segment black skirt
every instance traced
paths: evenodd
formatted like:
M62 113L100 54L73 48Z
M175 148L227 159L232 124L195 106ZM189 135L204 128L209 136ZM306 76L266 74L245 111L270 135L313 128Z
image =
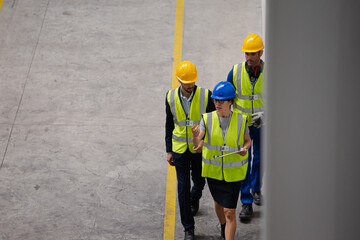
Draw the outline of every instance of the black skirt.
M221 181L214 179L210 178L206 178L208 183L209 189L214 200L215 201L220 205L225 208L235 209L237 205L238 200L240 191L241 181L233 182L227 182L223 180Z

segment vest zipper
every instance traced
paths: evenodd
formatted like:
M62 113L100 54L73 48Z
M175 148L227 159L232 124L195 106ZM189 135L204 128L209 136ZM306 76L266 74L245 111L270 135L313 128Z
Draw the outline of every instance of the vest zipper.
M251 100L252 104L252 115L254 112L254 98L253 100L254 96L254 92L255 86L257 82L257 78L256 80L255 78L254 83L255 84L251 83L252 87L252 102Z
M224 173L224 166L223 168L224 162L224 157L220 158L222 159L222 177L225 182ZM223 153L222 151L222 155L225 155ZM226 146L225 142L224 145L225 146Z
M188 139L188 126L186 126L186 136L187 148L190 150ZM189 118L187 115L187 120L188 122Z

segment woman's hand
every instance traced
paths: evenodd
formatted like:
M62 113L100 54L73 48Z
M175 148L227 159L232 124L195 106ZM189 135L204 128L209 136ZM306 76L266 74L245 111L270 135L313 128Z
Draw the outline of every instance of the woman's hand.
M201 140L196 148L194 145L193 150L196 151L198 153L202 152L202 149L204 142L205 141Z
M198 125L194 125L191 130L192 130L193 137L197 138L199 136L200 130L199 126Z
M192 141L194 145L193 150L197 152L198 153L202 152L202 149L204 142L202 139L204 137L205 133L205 132L199 129L201 128L197 125L195 125L191 128L192 132Z
M248 149L244 147L242 148L241 148L239 153L241 156L245 156L248 150Z

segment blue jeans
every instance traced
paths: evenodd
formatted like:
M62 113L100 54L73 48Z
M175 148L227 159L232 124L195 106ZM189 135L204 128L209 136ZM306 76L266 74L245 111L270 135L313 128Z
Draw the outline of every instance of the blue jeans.
M178 197L181 219L182 224L185 230L188 229L194 229L195 224L193 216L191 210L191 202L199 200L201 198L205 183L205 178L201 177L202 167L202 153L191 153L188 149L185 153L179 154L173 153L174 162L176 170L177 178L177 183ZM193 182L193 186L191 189L190 171L191 173L191 178Z
M262 185L261 157L261 152L260 154L261 146L261 128L257 128L252 126L249 127L250 132L250 136L252 141L252 146L249 150L248 166L247 173L245 178L242 182L240 190L241 192L241 200L242 204L251 204L253 201L253 197L250 192L250 188L253 192L260 192ZM253 155L251 154L251 150L253 150Z

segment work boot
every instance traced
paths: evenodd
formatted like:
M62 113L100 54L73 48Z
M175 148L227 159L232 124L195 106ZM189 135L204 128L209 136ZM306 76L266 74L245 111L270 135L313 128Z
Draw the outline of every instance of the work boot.
M239 216L240 220L250 220L252 216L253 212L252 204L243 204L241 212L240 211Z
M195 238L194 233L194 229L186 229L185 232L184 240L194 240Z
M192 201L191 206L191 211L193 216L195 216L197 214L199 207L199 200L195 200L197 201Z
M261 192L254 192L253 195L253 199L255 200L253 200L255 204L259 206L263 205L263 198Z

